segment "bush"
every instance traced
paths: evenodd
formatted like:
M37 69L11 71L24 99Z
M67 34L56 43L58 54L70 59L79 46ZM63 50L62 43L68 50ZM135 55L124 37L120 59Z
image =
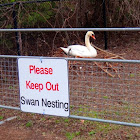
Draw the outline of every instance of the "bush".
M38 3L26 4L21 2L26 0L1 0L0 4L3 4L15 2L19 2L18 5L14 5L14 8L12 5L6 6L0 8L0 15L1 19L0 22L0 28L14 28L13 21L13 7L16 12L18 24L18 28L61 28L68 27L66 28L77 27L104 27L103 16L103 0L80 0L74 1L76 0L67 1ZM74 43L80 42L80 38L81 36L83 41L84 37L83 33L79 32L69 32L69 34L66 32L57 33L55 32L50 33L44 32L29 33L29 32L24 33L20 34L20 48L22 52L22 55L45 55L45 56L50 54L50 50L52 51L57 46L66 45ZM107 27L140 27L140 0L118 0L116 1L112 0L108 1L106 0L106 7ZM8 33L4 32L0 34L1 37L0 44L1 49L0 54L17 54L17 49L15 41L13 43L13 39L15 40L15 34L13 33ZM73 42L69 41L73 40Z

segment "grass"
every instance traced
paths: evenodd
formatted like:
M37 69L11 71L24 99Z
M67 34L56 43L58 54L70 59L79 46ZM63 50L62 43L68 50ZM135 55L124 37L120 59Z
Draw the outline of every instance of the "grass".
M47 118L43 117L39 120L41 121L45 121L46 119Z
M76 132L66 132L66 137L68 140L72 140L74 138L81 135L79 134L82 132L78 131Z
M95 135L96 133L96 131L94 130L92 130L87 134L91 135Z
M92 92L96 93L96 88L90 88L89 87L88 92Z
M64 119L65 124L66 123L70 122L69 121L68 117L67 119Z
M86 121L85 120L82 126L81 126L79 130L75 132L71 132L70 130L70 132L66 132L66 134L65 134L67 139L70 140L77 139L75 138L82 139L83 135L83 133L85 133L84 135L86 135L86 139L94 138L92 137L101 133L103 138L104 136L108 135L111 131L118 130L120 130L118 129L122 127L118 125L116 125L108 124L96 122ZM90 130L87 130L87 126L88 128Z
M33 125L32 121L29 121L26 123L26 127L32 127Z
M130 78L134 78L135 76L135 74L134 73L130 73L129 77L130 75Z
M75 134L70 132L68 132L66 133L66 137L68 140L72 140L75 136Z
M12 86L7 87L10 89L14 89L14 87Z
M107 96L103 96L104 99L109 99L109 97Z
M0 116L0 120L3 120L4 117L2 116Z
M46 136L46 132L42 132L42 135L45 136Z
M109 105L111 106L104 104L102 109L101 110L97 110L99 109L95 107L95 108L90 106L89 104L88 107L85 103L84 105L82 104L80 105L72 108L72 110L71 114L73 115L80 116L84 116L92 118L104 119L118 121L124 121L132 123L138 123L138 121L135 121L139 119L135 119L132 117L134 116L129 114L134 114L135 116L135 113L139 114L139 109L137 105L136 107L134 103L130 103L127 101L123 101L120 103L122 103L121 105L117 104L118 105ZM104 96L102 97L106 100L110 97L106 96ZM138 117L137 115L136 117Z
M81 140L88 139L86 140L95 139L105 139L109 140L109 137L113 137L113 139L120 139L121 135L125 139L129 139L131 140L139 137L139 129L134 127L129 127L112 124L107 123L103 123L92 121L76 119L58 117L41 115L37 114L26 113L22 113L18 111L13 111L4 109L0 112L0 119L7 118L10 116L16 115L18 119L15 120L11 123L7 122L9 128L10 126L10 125L21 128L21 129L25 131L30 129L31 130L35 131L34 133L38 133L38 131L41 131L40 135L44 137L46 137L48 133L50 134L54 134L57 136L59 136L68 140ZM100 116L99 112L91 110L90 114L91 116L90 117L96 118L100 117ZM80 111L82 111L82 107L80 107ZM4 112L4 115L2 115L2 111ZM90 110L85 110L85 111L89 111ZM40 128L38 129L36 130L36 128Z

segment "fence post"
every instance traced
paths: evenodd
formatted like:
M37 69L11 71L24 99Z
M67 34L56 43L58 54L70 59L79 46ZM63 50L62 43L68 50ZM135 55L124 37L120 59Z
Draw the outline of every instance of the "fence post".
M14 29L17 29L17 25L18 27L17 22L17 17L15 9L16 4L14 4L13 7L13 14L12 12L13 16ZM17 51L18 55L21 55L20 49L19 38L19 32L15 32L16 42L17 47Z
M103 0L103 16L104 24L104 28L106 28L106 4L105 0ZM105 45L105 51L108 47L107 46L107 35L106 31L104 31L104 35Z

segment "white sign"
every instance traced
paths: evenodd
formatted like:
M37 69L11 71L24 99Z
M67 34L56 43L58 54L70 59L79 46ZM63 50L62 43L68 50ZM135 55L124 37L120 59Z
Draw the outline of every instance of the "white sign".
M69 103L68 82L68 76L67 61L64 59L45 59L39 60L41 59L23 58L19 58L18 61L19 78L20 94L20 106L22 111L29 112L44 114L60 116L69 116Z

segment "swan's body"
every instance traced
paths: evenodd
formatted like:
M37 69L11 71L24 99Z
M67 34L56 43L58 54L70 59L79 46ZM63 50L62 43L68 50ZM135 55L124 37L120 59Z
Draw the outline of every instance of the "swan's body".
M89 38L90 40L90 36L91 37L95 39L95 36L93 32L92 31L88 31L85 36L85 45L87 46L79 45L71 45L66 48L60 47L67 55L75 56L76 57L95 57L97 56L97 52L95 48L91 46L90 42Z

